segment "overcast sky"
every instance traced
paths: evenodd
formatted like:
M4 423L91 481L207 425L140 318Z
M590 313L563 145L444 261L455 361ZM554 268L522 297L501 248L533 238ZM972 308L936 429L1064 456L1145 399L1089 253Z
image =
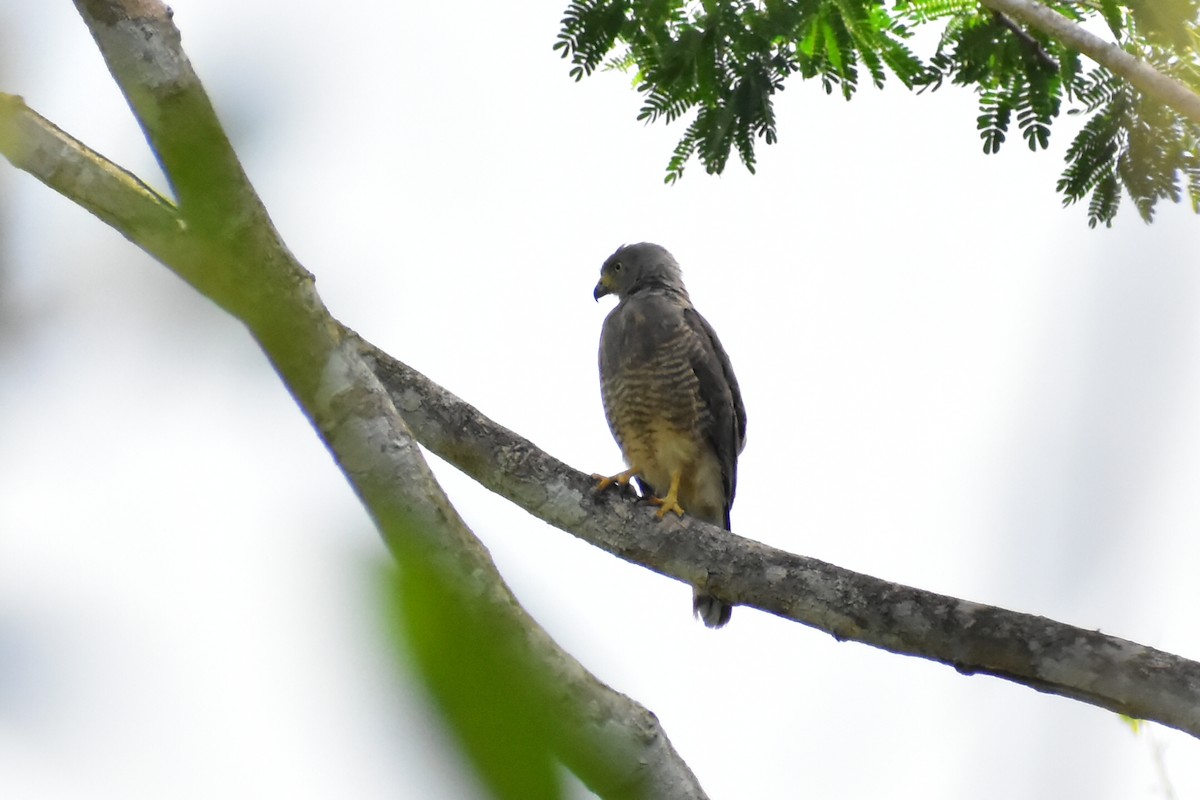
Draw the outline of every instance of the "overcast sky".
M1056 619L1199 659L1200 281L1193 259L1197 221L1185 207L1164 206L1152 227L1126 206L1113 230L1088 230L1084 208L1063 209L1053 188L1070 135L1056 131L1051 153L1031 155L1015 134L999 157L982 155L971 94L951 88L917 97L896 86L846 102L795 82L778 100L780 144L760 151L756 177L735 164L719 179L694 164L676 187L661 182L679 128L643 127L627 77L605 74L575 85L551 48L565 2L304 4L265 0L176 0L183 40L277 226L341 321L554 455L585 471L617 471L621 458L603 420L594 356L601 320L611 305L590 297L602 260L622 242L659 241L679 258L694 302L720 333L740 380L750 420L732 526L742 535L887 579ZM346 483L244 329L99 222L4 162L0 174L0 796L35 799L480 797L426 704L383 643L377 575L388 556ZM690 619L689 589L574 541L435 462L446 488L528 610L589 669L652 709L713 798L1162 798L1164 770L1178 798L1200 796L1200 749L1194 739L1156 726L1139 738L1109 712L997 680L874 650L743 608L717 633ZM152 157L70 2L0 0L0 84L72 134L162 188Z

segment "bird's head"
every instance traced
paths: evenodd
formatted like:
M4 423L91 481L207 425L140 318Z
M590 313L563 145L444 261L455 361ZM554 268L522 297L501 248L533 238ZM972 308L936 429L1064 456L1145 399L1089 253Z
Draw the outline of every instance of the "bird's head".
M611 294L623 298L641 290L651 288L667 289L680 293L686 298L687 294L683 284L681 270L674 258L667 250L659 245L650 243L639 243L620 247L606 259L601 269L601 275L594 291L595 299Z

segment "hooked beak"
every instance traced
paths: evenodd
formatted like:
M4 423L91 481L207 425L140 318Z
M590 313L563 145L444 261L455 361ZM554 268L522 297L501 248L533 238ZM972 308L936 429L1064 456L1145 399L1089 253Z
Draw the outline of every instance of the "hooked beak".
M602 277L595 287L593 294L595 300L597 301L602 297L611 294L612 290L606 281L606 277Z

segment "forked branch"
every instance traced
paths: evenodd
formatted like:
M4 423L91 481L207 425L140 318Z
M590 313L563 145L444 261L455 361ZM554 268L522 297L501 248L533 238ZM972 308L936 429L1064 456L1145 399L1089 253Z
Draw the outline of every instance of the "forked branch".
M647 711L597 681L558 647L515 604L487 555L453 511L412 442L412 438L536 516L623 558L690 584L705 583L715 595L821 629L837 637L944 663L964 672L989 674L1139 718L1150 719L1200 736L1200 664L1135 643L1048 620L894 584L762 545L690 518L658 520L636 500L614 493L594 494L592 480L490 420L438 385L343 329L321 304L307 275L279 240L223 136L196 150L172 145L201 114L203 130L214 130L215 117L186 61L164 6L151 0L78 2L183 202L178 208L27 109L17 98L0 97L0 148L9 159L100 217L246 322L326 441L387 538L412 535L411 518L438 529L429 534L473 580L485 574L489 593L529 637L532 652L555 663L561 680L606 710L601 717L578 716L579 745L589 730L622 728L636 778L657 797L703 797L702 790ZM1034 25L1008 6L1012 0L987 0L988 5ZM596 784L612 779L595 772Z

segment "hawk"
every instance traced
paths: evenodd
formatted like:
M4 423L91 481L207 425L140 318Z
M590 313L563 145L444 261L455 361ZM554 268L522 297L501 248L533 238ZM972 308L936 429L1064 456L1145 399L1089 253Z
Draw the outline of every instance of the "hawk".
M692 515L728 530L736 485L737 458L745 443L746 415L737 382L728 357L711 325L694 309L683 283L680 267L672 255L658 244L642 243L622 246L604 262L594 298L615 294L620 300L604 321L599 345L599 364L602 399L608 423L629 469L611 477L598 477L600 491L615 483L625 485L636 477L658 508L659 519L669 512ZM708 627L719 628L730 620L732 606L704 592L704 587L694 587L693 611Z

